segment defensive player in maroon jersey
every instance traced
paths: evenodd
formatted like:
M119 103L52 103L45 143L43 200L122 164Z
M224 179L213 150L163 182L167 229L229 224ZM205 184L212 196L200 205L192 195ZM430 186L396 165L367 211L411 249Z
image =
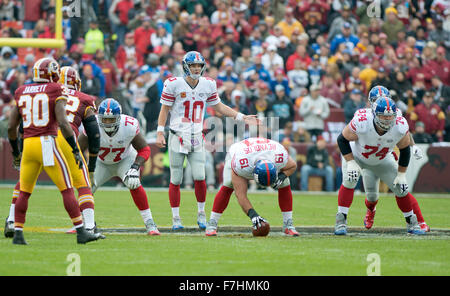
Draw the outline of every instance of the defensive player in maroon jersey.
M67 87L57 84L60 75L58 62L50 58L42 58L36 62L33 68L33 84L20 86L15 93L15 105L12 111L8 128L8 136L12 149L15 167L20 165L20 192L15 205L15 228L13 240L13 244L27 244L23 234L23 230L29 199L32 193L38 177L43 169L48 175L61 192L65 208L77 230L77 242L83 244L98 239L101 235L91 233L85 230L79 206L72 187L72 180L66 159L61 150L56 140L59 127L63 136L72 149L73 157L78 165L82 166L83 162L74 133L67 119L66 112L66 104L68 93ZM22 155L19 150L17 139L18 128L21 118L23 122L24 138Z

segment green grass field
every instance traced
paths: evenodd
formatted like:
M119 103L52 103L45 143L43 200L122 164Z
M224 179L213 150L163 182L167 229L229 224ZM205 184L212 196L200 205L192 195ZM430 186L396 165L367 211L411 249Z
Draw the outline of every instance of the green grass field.
M154 219L162 231L162 236L151 237L142 232L106 232L107 239L83 245L76 244L76 235L65 234L62 230L70 227L70 221L64 209L61 196L57 190L37 187L30 200L24 234L29 245L23 246L12 245L11 240L0 236L0 275L43 275L66 276L72 262L67 260L70 254L78 255L81 275L90 276L146 275L153 276L173 275L178 276L254 276L265 275L286 276L309 275L346 275L365 276L372 261L368 260L369 254L378 254L381 275L450 275L450 219L448 213L450 198L428 196L417 198L432 232L423 237L406 235L404 219L397 207L393 196L380 196L374 228L369 231L361 229L365 210L363 196L356 196L349 214L350 233L345 237L337 237L332 234L337 206L337 194L323 195L294 195L294 222L302 236L288 237L281 236L279 231L272 231L268 237L253 238L250 231L250 221L241 210L233 194L228 207L220 220L218 237L207 237L200 231L173 233L164 230L171 226L171 213L167 192L154 192L147 190ZM144 230L143 222L128 191L100 189L96 194L96 220L99 228ZM276 193L266 194L251 194L249 197L258 213L269 221L272 227L278 228L283 224ZM182 190L180 212L184 225L192 228L196 226L196 201L193 192ZM8 214L13 186L0 188L0 215L2 223ZM220 226L239 226L245 231L221 232ZM208 193L206 208L208 219L214 197L214 193ZM383 233L380 229L397 228L403 230L392 233ZM321 227L322 232L314 232L314 226Z

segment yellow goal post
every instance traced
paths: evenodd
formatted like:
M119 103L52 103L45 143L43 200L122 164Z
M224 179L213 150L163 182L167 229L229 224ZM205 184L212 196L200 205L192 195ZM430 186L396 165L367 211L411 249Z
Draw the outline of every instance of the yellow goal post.
M30 47L35 48L62 48L65 44L65 40L63 39L62 28L62 14L63 0L56 0L55 7L55 38L0 38L0 47L8 46L14 48L26 48Z

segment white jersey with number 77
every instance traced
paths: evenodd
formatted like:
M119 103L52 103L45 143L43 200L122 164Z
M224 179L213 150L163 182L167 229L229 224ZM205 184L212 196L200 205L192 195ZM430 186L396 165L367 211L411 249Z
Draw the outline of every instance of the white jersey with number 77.
M189 85L183 77L173 77L167 79L164 83L162 94L159 102L164 105L171 106L169 128L178 133L200 134L203 129L203 122L205 110L207 106L212 106L218 104L220 100L217 93L216 81L211 78L205 77L200 77L197 85L193 88Z

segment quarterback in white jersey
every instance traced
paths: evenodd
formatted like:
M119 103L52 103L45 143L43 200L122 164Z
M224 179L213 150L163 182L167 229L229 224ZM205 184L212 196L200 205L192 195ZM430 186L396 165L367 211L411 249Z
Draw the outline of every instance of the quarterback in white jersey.
M379 178L370 173L366 174L367 170L363 170L361 173L364 181L364 187L366 195L365 202L367 210L363 222L366 229L371 229L374 223L375 216L379 193ZM368 98L368 105L371 107L378 97L385 95L391 97L390 91L381 85L377 85L370 90ZM430 231L429 227L424 220L420 207L416 199L412 195L411 197L414 211L418 219L419 224L422 229L426 231ZM420 160L424 156L421 150L415 143L411 133L409 133L411 150L412 154L416 160ZM360 109L355 112L355 116L364 116L365 114L372 113L372 108L363 108L365 109ZM402 111L397 107L396 113L397 118L402 117ZM394 156L396 158L395 153Z
M158 235L160 234L154 221L149 207L146 193L140 182L140 168L148 159L150 155L150 148L140 130L138 119L125 115L121 113L121 106L116 100L108 98L100 103L97 116L100 128L100 147L94 174L94 180L92 188L92 192L94 192L107 181L116 176L120 178L130 191L134 202L140 212L147 230L147 235ZM81 134L79 140L80 146L85 147L87 142L86 135Z
M373 186L369 181L366 185L367 178L383 180L394 193L398 206L403 213L406 220L408 233L419 235L426 233L420 228L412 207L412 196L408 191L408 185L406 179L406 171L410 158L410 141L407 121L402 117L397 117L396 106L393 100L385 96L380 96L374 103L371 112L359 112L344 129L337 139L338 145L343 156L342 170L343 176L343 181L338 194L338 212L336 216L335 235L343 235L347 234L347 217L350 206L353 200L354 189L363 170L364 185ZM394 158L392 152L395 146L399 147L400 153L398 164ZM374 188L366 188L370 192ZM369 202L372 195L368 195Z
M218 97L216 83L213 79L202 76L206 68L206 61L200 53L195 51L189 51L183 58L184 77L176 77L170 78L165 81L160 101L162 105L158 120L156 145L162 149L166 144L164 133L168 115L170 114L168 145L170 168L169 200L172 209L173 225L172 230L183 229L179 211L180 201L180 186L182 182L184 161L186 157L191 167L198 208L197 223L200 229L206 229L206 216L204 211L206 196L204 139L202 135L204 114L207 106L211 106L215 111L225 116L234 118L239 121L243 121L249 124L260 124L256 116L244 115L223 104Z
M297 166L295 161L289 155L286 149L278 142L264 138L250 138L231 145L230 149L225 158L225 164L223 172L223 184L216 195L213 206L210 219L207 226L205 234L208 236L216 236L218 221L228 204L232 192L235 191L237 199L244 213L248 215L252 222L254 230L259 227L261 222L266 220L257 214L247 196L248 180L254 180L259 184L263 186L270 186L278 191L278 199L283 218L283 232L289 236L299 236L293 225L292 216L292 194L288 177L296 171Z

